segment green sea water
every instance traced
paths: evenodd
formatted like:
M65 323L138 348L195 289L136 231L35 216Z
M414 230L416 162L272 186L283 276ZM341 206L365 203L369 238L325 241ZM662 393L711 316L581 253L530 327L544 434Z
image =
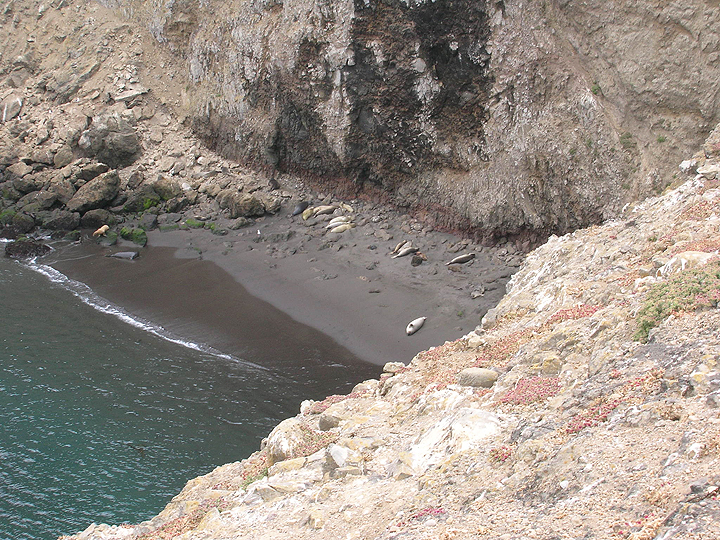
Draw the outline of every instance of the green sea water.
M296 414L302 399L346 391L364 374L336 373L327 383L312 377L300 364L279 372L159 333L150 323L134 320L78 284L40 267L34 268L0 257L0 540L52 539L82 530L94 521L115 524L140 522L157 514L190 478L209 472L216 466L245 458L258 448L261 440L281 419Z

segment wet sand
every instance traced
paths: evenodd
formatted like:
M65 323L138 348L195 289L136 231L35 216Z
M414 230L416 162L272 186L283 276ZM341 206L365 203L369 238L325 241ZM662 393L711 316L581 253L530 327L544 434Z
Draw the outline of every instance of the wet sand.
M421 246L429 260L414 268L409 257L393 259L388 253L404 233L398 232L390 239L378 240L370 223L333 237L296 217L282 214L258 221L254 225L220 236L205 229L150 232L148 246L142 249L127 243L108 248L96 245L87 233L82 244L64 248L51 265L71 277L84 282L111 301L180 335L277 370L290 357L309 367L334 364L356 367L361 377L379 374L376 366L392 361L409 362L418 352L460 337L477 327L483 314L501 298L510 270L489 249L479 253L473 263L448 267L444 263L457 254L446 251L460 239L434 232L414 238L415 245ZM140 256L132 262L103 256L110 253L130 249L139 250ZM428 317L423 328L412 336L405 335L406 324L421 316ZM473 298L472 292L485 289L484 295Z

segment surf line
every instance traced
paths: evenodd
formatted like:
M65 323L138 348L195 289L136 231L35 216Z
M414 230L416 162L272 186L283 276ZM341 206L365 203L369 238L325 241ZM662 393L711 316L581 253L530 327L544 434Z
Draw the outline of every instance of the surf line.
M38 263L32 259L21 263L26 267L46 277L50 282L67 290L88 306L100 312L114 317L134 327L138 328L164 340L192 350L207 354L223 359L240 363L247 367L263 371L270 371L266 367L236 357L217 350L212 347L179 338L161 326L149 322L128 313L120 307L113 304L96 293L86 284L70 278L50 266Z

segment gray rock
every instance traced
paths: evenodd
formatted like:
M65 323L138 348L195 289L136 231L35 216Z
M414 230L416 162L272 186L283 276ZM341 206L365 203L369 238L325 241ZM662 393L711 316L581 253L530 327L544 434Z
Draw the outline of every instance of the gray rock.
M64 177L60 174L53 178L49 187L48 186L48 191L56 194L57 198L61 203L65 204L72 199L77 190L74 186L71 181Z
M7 172L13 175L18 177L22 177L33 172L33 168L21 161L7 167Z
M34 191L22 197L17 203L18 207L25 208L29 211L28 206L32 205L39 210L49 210L57 202L58 198L56 193L49 191Z
M27 194L36 191L41 187L35 178L31 175L26 175L21 177L16 177L12 182L13 187L18 191L23 194Z
M69 102L78 91L82 85L96 73L101 66L100 62L96 61L89 64L79 65L74 62L65 70L58 70L47 75L45 79L41 84L54 100L61 104Z
M325 412L319 416L318 421L319 429L322 431L327 431L334 428L338 427L341 420L338 416Z
M104 163L100 163L94 162L82 166L75 174L75 178L83 180L87 182L108 171L109 167Z
M79 212L83 213L89 210L103 207L110 203L117 195L119 191L120 179L117 171L109 171L92 180L80 188L66 205L71 212Z
M265 207L260 199L252 195L240 193L232 189L227 189L219 192L217 196L217 201L220 208L229 210L230 218L262 216L265 212Z
M32 154L31 160L35 163L40 163L46 165L54 165L54 153L48 149L37 148Z
M22 109L23 105L23 101L19 96L11 95L4 99L0 104L0 123L4 123L17 117Z
M498 377L498 372L484 368L468 368L458 373L458 384L462 386L467 386L489 388L493 386Z
M93 118L88 128L83 132L78 141L78 145L88 156L93 157L113 168L119 168L129 165L135 161L140 151L140 141L134 129L127 120L117 113L106 113Z
M107 210L103 209L88 210L82 217L81 222L82 227L96 229L106 224L110 226L114 225L116 222L115 216Z
M142 216L139 223L140 228L145 229L143 230L148 231L156 229L158 224L158 217L154 214L149 212L145 212Z
M167 201L182 194L182 189L177 181L162 175L159 175L157 179L151 184L156 193L165 201Z
M35 226L35 220L31 216L27 214L22 212L18 212L13 216L12 221L12 225L19 234L24 234L30 232Z
M161 203L161 198L149 184L143 184L141 187L130 193L127 200L124 204L123 211L128 212L142 212Z
M80 225L80 214L77 212L72 212L64 210L57 210L52 213L52 217L44 223L44 227L54 230L70 230L77 229Z

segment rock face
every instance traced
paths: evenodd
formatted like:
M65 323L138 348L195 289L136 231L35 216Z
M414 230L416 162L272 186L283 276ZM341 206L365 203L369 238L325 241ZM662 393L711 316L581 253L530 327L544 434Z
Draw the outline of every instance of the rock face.
M185 59L176 68L189 80L184 108L193 126L211 145L244 162L312 175L338 191L374 193L443 225L459 227L496 237L511 233L542 237L552 232L565 232L618 214L625 203L666 186L663 176L701 143L718 120L720 98L714 89L720 74L720 12L705 0L676 3L619 2L491 2L468 0L354 2L350 0L297 0L292 2L184 1L163 4L142 0L114 2L126 12L132 11L160 42Z

